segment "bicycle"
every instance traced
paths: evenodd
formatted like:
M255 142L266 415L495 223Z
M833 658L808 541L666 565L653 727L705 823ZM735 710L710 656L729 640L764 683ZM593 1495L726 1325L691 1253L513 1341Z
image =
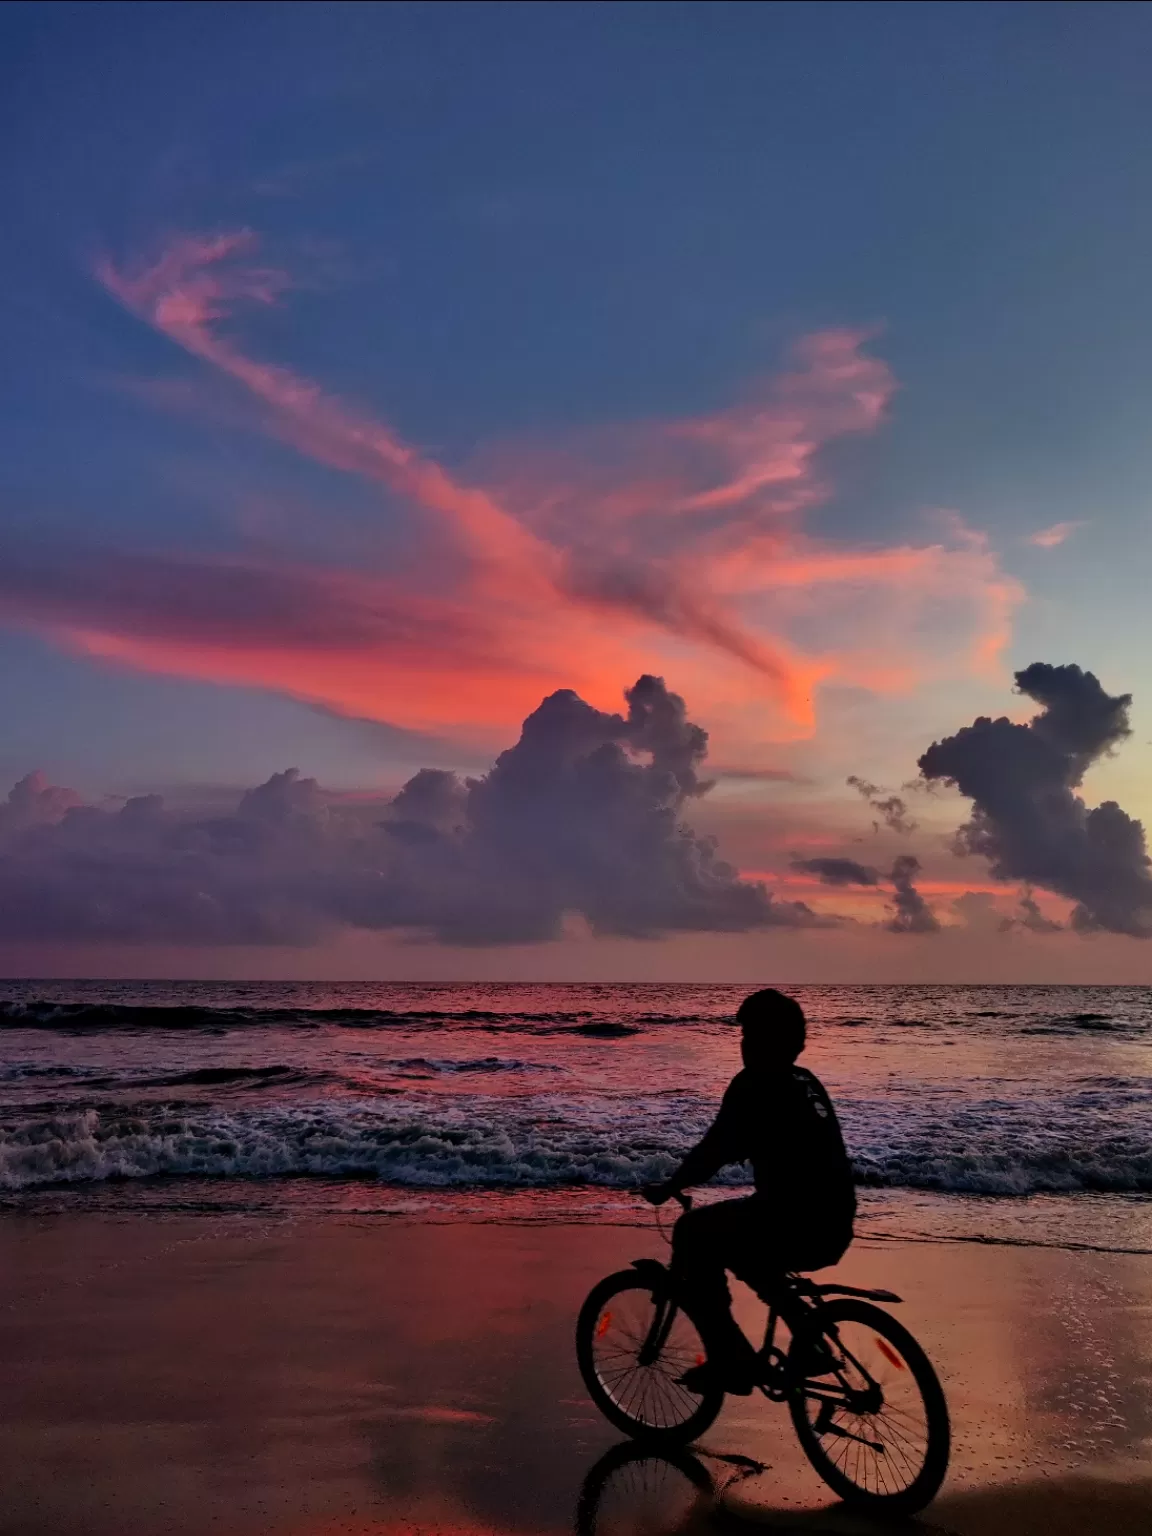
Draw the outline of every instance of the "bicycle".
M770 1401L786 1403L801 1446L816 1472L840 1498L859 1507L909 1512L922 1508L936 1495L946 1473L950 1450L950 1425L945 1395L929 1359L909 1331L874 1302L899 1303L894 1292L834 1284L820 1285L789 1271L759 1290L769 1309L756 1388ZM708 1354L690 1308L678 1294L674 1273L658 1259L644 1258L597 1283L584 1302L576 1326L577 1359L589 1396L611 1424L635 1438L684 1445L704 1434L720 1413L726 1392L717 1385L696 1392L678 1380L688 1368L705 1362ZM781 1322L791 1335L786 1352L775 1340ZM676 1196L685 1212L693 1206L689 1196Z

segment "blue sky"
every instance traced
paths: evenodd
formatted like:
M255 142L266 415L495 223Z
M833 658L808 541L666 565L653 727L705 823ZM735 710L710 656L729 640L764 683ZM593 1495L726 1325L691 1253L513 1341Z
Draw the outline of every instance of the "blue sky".
M790 351L806 336L846 333L888 373L887 403L877 420L816 428L802 548L862 553L948 544L970 614L946 618L938 586L866 664L869 679L932 652L914 677L874 688L849 667L819 682L813 719L800 726L718 680L668 632L623 647L616 695L644 668L662 672L713 737L721 763L782 768L813 784L769 792L722 785L707 811L736 863L760 871L742 828L758 815L848 827L860 808L842 782L849 771L898 786L928 742L982 713L1028 714L1011 692L1011 672L1036 659L1091 668L1110 692L1134 692L1134 737L1087 785L1148 814L1148 534L1152 101L1147 88L1152 12L1145 4L222 5L7 5L0 17L0 150L10 234L0 253L0 544L42 572L51 596L0 595L0 766L10 782L34 766L94 797L158 789L208 798L294 763L330 787L394 789L419 765L479 770L532 705L473 707L457 725L449 691L431 714L341 686L293 685L294 660L232 668L170 659L157 630L115 636L75 595L85 561L142 556L411 575L412 497L307 449L222 367L172 332L139 276L179 239L251 231L243 261L280 275L274 304L230 291L210 321L236 355L313 383L465 483L530 483L539 508L539 463L614 462L624 432L632 478L651 461L658 424L714 421L767 391L778 419ZM746 596L741 614L802 656L848 651L883 614L849 582L777 621ZM1003 644L987 666L954 661L991 623L988 592L1015 583ZM949 884L939 840L918 850ZM1047 548L1028 540L1060 524L1075 525ZM126 276L119 291L97 277L102 260ZM427 597L446 598L449 579L425 575Z

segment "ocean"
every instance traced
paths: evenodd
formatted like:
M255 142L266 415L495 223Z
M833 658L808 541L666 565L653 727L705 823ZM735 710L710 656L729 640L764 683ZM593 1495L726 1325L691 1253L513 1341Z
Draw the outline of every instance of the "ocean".
M663 1176L708 1123L739 1055L732 1015L746 988L727 985L441 984L6 981L0 984L0 1203L9 1210L334 1212L460 1219L650 1222L654 1216L632 1193L640 1183ZM806 1063L824 1080L837 1106L860 1185L862 1235L1152 1251L1152 990L1141 986L794 986L810 1020ZM737 1189L748 1175L734 1167L721 1181Z

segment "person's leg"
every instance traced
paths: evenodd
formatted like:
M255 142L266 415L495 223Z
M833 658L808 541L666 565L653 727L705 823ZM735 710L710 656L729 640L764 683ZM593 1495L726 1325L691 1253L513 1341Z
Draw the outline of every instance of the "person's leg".
M730 1252L729 1269L767 1302L780 1277L790 1271L805 1273L837 1263L851 1242L851 1232L832 1226L819 1216L789 1217L764 1209L757 1220L754 1215L734 1237L738 1239ZM815 1340L804 1363L804 1372L815 1377L825 1374L834 1367L833 1357L822 1340Z
M740 1267L749 1242L748 1231L759 1215L756 1200L749 1198L721 1202L685 1213L674 1228L672 1267L682 1293L697 1322L712 1365L722 1373L727 1389L741 1392L751 1390L755 1369L755 1351L732 1316L730 1295L725 1272L728 1267Z

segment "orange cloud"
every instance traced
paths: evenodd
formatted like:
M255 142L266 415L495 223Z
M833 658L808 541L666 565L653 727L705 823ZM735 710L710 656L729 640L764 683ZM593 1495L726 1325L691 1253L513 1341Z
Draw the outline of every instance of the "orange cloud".
M380 486L407 509L420 551L404 574L311 569L255 552L227 561L154 558L155 602L128 575L128 556L89 563L92 580L79 583L64 557L41 556L36 580L0 580L0 614L124 665L274 689L335 709L421 729L472 734L515 726L551 687L572 686L601 707L614 707L622 677L663 670L688 697L706 700L719 742L737 752L813 731L818 688L834 681L888 692L995 665L1020 593L985 542L953 518L931 544L868 548L815 539L803 529L802 515L829 495L818 471L819 451L837 436L875 431L896 388L886 364L866 352L866 333L834 329L800 340L788 368L736 405L696 419L604 428L561 447L519 442L478 454L470 479L451 473L385 423L328 395L313 381L249 355L235 334L242 305L278 305L293 285L286 274L256 262L257 239L243 232L178 238L152 262L124 269L104 261L97 275L124 306L248 397L243 416L308 458ZM227 599L228 584L261 594L256 609Z
M52 552L9 559L0 566L0 616L59 637L74 649L138 669L239 685L267 687L350 714L397 721L414 730L441 731L447 722L463 737L486 739L494 724L514 723L557 687L577 686L591 699L616 706L620 662L642 672L636 649L607 634L588 633L578 655L568 655L566 632L551 634L516 611L497 614L479 602L421 593L385 578L253 559Z

